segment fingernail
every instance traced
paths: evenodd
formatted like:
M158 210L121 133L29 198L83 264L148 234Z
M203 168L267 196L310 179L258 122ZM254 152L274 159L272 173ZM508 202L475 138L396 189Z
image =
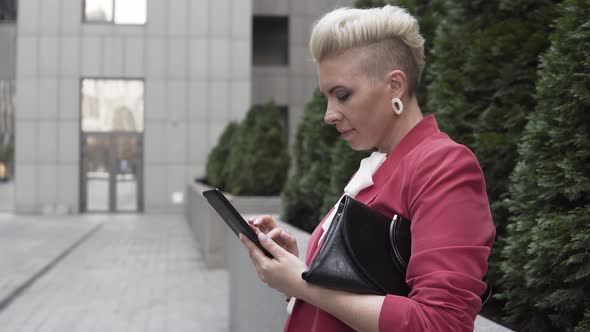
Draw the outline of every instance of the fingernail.
M281 234L282 239L286 240L290 240L291 239L291 235L288 233L284 231Z
M258 235L258 238L260 242L265 242L267 240L267 236L263 233L261 231Z
M260 224L261 222L260 218L256 218L254 221L254 225L256 225L256 226Z
M240 233L238 236L241 241L242 239L243 235Z

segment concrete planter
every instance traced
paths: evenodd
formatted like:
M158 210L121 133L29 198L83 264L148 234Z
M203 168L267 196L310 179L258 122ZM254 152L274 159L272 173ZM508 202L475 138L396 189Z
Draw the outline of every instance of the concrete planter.
M286 309L287 306L284 295L270 288L260 281L248 255L242 243L228 229L228 267L230 288L229 290L230 316L229 332L248 331L282 331L288 316ZM297 240L300 254L300 259L304 259L309 238L309 234L290 225L279 221L279 226L293 234ZM510 330L481 316L476 316L474 332L512 332Z
M282 294L262 283L259 279L246 249L240 241L228 231L228 254L229 294L230 316L229 331L233 332L244 331L282 331L287 317L288 319L286 297ZM293 234L297 240L299 248L300 258L304 259L307 248L309 234L290 225L279 221L279 226Z
M227 264L226 260L228 229L224 222L210 206L200 192L213 188L201 183L192 183L187 186L185 213L188 222L199 246L200 251L205 263L208 268L226 268ZM244 196L239 196L225 195L242 215L280 214L280 198L276 196L266 197Z
M285 296L268 287L259 280L246 250L239 240L224 223L201 195L202 191L212 188L200 183L195 183L187 186L186 216L194 234L207 267L212 268L227 268L229 273L229 331L281 331L287 318ZM280 210L280 201L278 197L246 197L228 196L228 198L246 218L250 215L271 214L277 216ZM290 225L279 221L279 226L287 230L296 237L299 246L300 258L303 259L307 250L309 234ZM510 330L479 315L475 322L475 332L510 332Z

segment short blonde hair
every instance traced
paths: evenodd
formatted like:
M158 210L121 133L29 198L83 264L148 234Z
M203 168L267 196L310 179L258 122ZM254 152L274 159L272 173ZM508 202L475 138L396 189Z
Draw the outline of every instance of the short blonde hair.
M361 63L369 77L376 78L383 75L389 70L400 69L405 73L408 80L409 94L413 95L416 90L425 65L424 56L424 38L420 35L418 21L404 9L396 6L387 5L380 8L362 9L340 8L328 13L316 22L311 34L309 47L313 58L316 63L320 63L325 58L340 54L350 49L357 48L363 48Z

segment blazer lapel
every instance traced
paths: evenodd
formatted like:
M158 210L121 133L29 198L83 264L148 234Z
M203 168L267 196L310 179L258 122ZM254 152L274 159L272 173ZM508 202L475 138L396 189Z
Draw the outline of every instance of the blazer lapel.
M356 199L364 204L369 205L373 202L381 190L382 187L389 179L394 170L398 167L405 156L419 144L429 137L439 132L439 130L433 115L429 115L423 119L415 126L410 131L390 154L381 166L373 175L373 186L364 189L357 195Z
M420 122L404 137L400 143L389 155L373 176L373 185L360 191L355 198L360 202L369 205L373 202L380 192L382 187L386 184L394 170L398 167L404 157L416 146L429 137L439 132L436 122L433 115L429 115ZM308 249L306 263L309 264L315 257L319 251L321 244L319 240L323 231L321 226L331 211L324 217L312 235L313 240L310 237L310 242L313 246Z

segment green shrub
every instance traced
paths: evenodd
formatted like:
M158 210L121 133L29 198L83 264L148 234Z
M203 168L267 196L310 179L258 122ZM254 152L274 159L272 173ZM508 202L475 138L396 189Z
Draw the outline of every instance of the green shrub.
M519 160L510 181L510 196L507 203L511 214L503 256L505 260L502 264L504 290L502 294L507 300L506 310L510 313L509 319L523 331L587 331L590 324L590 190L590 112L590 55L590 4L583 0L567 0L560 7L560 17L556 22L556 30L551 36L551 48L542 56L537 87L537 108L531 115L518 148Z
M356 0L354 3L354 7L357 8L363 8L361 9L380 7L384 6L387 2L384 0Z
M294 150L296 171L305 171L310 168L313 163L319 162L328 167L330 160L330 156L329 152L331 148L339 138L339 134L333 125L329 125L324 122L324 116L327 105L326 101L319 89L316 89L306 107L296 133Z
M288 181L282 195L282 219L297 227L310 232L316 227L323 215L321 209L329 183L329 174L331 165L330 150L339 137L339 133L333 126L325 124L323 120L326 107L326 100L317 88L311 99L306 106L302 119L296 132L294 150L295 165L296 169L292 177Z
M0 161L7 162L11 162L14 158L14 145L10 144L8 144L1 147L0 148Z
M515 166L517 155L516 146L523 132L527 117L535 108L536 102L534 97L539 55L549 47L548 37L555 11L555 5L552 1L512 0L468 2L447 0L445 6L446 15L437 32L434 51L435 55L432 71L434 78L429 90L429 109L435 112L441 129L458 142L469 146L477 156L485 176L488 195L496 228L498 240L504 237L509 213L502 203L506 196L509 177ZM491 254L487 279L494 289L501 290L502 286L498 281L501 277L500 265L503 241L496 241Z
M329 169L326 169L321 162L312 163L311 167L295 176L291 178L282 196L283 208L283 215L290 219L284 218L282 219L301 229L311 233L319 223L324 215L321 209L323 201L329 185Z
M236 195L256 195L263 196L279 194L283 188L287 177L290 160L278 109L273 101L262 106L250 108L233 141L227 161L227 167L224 171L227 190Z
M522 135L527 121L527 117L536 107L535 95L539 57L549 46L549 36L557 5L550 1L522 0L502 0L497 11L497 18L491 18L491 22L486 24L486 28L476 35L479 41L471 47L466 67L473 68L466 86L469 103L480 113L474 135L474 143L472 147L479 160L485 175L487 190L496 226L498 239L502 239L505 235L509 212L502 203L507 194L510 175L516 165L517 155L517 144ZM501 277L500 264L503 241L498 241L494 247L491 256L489 278L496 289L501 289L497 282Z
M474 131L477 127L477 119L481 110L476 108L479 104L472 105L467 93L466 84L473 72L482 69L477 67L467 68L466 64L468 51L471 43L477 42L476 32L484 29L489 22L483 15L488 12L496 13L497 1L478 1L473 3L469 1L463 1L443 0L446 15L437 28L433 44L433 51L435 59L430 68L432 75L432 81L428 88L428 101L427 108L436 114L437 120L441 129L447 133L455 140L473 149L474 141Z
M227 160L235 137L239 130L239 125L234 122L230 122L225 128L216 146L211 151L207 159L206 174L208 184L221 190L226 190L225 176L224 172Z

